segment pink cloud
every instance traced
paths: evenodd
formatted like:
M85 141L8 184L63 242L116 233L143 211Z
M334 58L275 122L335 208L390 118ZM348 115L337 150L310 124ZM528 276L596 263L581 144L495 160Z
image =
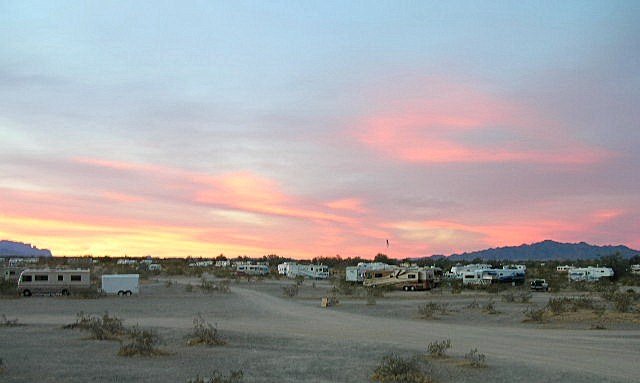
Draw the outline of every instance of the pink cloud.
M353 133L357 140L385 156L399 160L414 163L497 162L524 162L562 164L586 164L600 161L611 155L602 149L590 146L566 134L560 124L537 115L535 109L479 90L481 87L472 87L453 82L430 79L425 81L422 89L412 88L407 95L397 96L398 100L378 100L380 105L372 115L365 116L358 120Z

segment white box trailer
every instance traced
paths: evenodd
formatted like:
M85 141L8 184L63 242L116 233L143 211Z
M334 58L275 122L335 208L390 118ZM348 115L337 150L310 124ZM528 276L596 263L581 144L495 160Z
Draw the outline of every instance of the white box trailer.
M109 294L116 294L120 296L136 294L139 294L139 274L113 274L111 275L102 275L102 292Z

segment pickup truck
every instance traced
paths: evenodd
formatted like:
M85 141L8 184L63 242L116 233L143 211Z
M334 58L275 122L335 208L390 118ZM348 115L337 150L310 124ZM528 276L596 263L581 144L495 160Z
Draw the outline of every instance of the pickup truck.
M549 286L545 279L535 279L530 282L530 289L536 291L549 291Z

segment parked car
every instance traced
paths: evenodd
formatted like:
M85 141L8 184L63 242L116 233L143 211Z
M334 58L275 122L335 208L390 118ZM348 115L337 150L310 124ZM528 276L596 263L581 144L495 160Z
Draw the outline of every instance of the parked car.
M530 289L536 291L549 291L549 286L545 279L535 279L530 282Z

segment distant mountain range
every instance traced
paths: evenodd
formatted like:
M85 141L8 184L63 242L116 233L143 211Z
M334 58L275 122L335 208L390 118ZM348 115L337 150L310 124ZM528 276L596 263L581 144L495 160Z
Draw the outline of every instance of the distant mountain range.
M494 248L478 251L450 255L448 258L453 261L470 261L474 259L491 260L523 261L532 260L565 260L570 261L580 259L593 259L618 253L625 258L629 258L636 255L640 255L640 251L632 249L624 245L610 246L612 245L603 246L591 245L584 242L576 243L562 243L550 240L546 240L541 242L530 244L523 244L519 246L514 246ZM434 257L444 257L441 255L435 255Z
M47 249L39 249L29 244L5 240L0 240L0 256L7 256L30 257L52 257L51 251Z

